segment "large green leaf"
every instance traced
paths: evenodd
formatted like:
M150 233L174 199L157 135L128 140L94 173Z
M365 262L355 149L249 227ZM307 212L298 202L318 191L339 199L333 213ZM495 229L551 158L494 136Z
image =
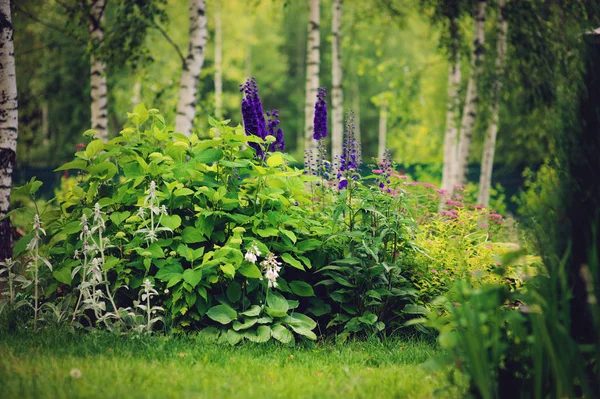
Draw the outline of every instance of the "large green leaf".
M115 212L111 213L110 218L110 219L115 225L119 225L128 218L132 214L128 211L125 211L121 212Z
M305 270L305 269L301 262L292 257L293 256L288 253L285 253L281 254L281 259L288 264L296 268L301 270Z
M208 310L207 316L211 319L220 323L224 325L228 324L237 318L237 312L233 309L227 305L218 305L213 307Z
M207 241L206 240L204 236L200 230L194 227L188 226L182 231L182 238L185 243L195 243Z
M65 170L76 169L85 170L87 166L87 161L83 160L79 159L81 160L76 160L69 162L68 162L57 168L53 171L61 171Z
M274 338L281 342L286 344L291 342L293 340L293 336L291 332L283 326L279 324L278 324L271 327L272 335Z
M194 159L199 162L202 163L212 163L221 159L223 154L221 150L213 148L207 148L196 154Z
M255 318L248 318L242 323L236 320L233 324L233 329L236 331L244 330L249 328L253 326L257 323L257 319Z
M240 300L242 295L242 291L241 286L239 283L234 281L229 284L226 291L227 298L228 298L230 302L234 303Z
M161 221L161 225L170 229L173 230L177 229L181 224L181 217L178 215L163 215Z
M85 153L86 156L88 160L89 160L96 156L99 152L103 150L104 146L102 140L97 139L99 140L94 140L89 143L86 148Z
M313 289L311 285L303 281L298 280L294 280L289 283L289 287L293 293L299 296L307 297L315 295Z
M262 278L262 274L256 265L251 263L244 263L239 267L237 271L242 275L248 278Z
M180 264L169 264L159 269L155 277L162 281L169 281L173 277L178 275L181 276L184 270Z
M266 313L274 317L282 317L286 315L289 309L289 305L287 300L280 294L276 292L270 290L267 292L267 296L266 300L267 304Z
M184 281L191 285L192 287L196 287L198 285L202 278L202 270L198 270L188 269L183 272L183 277Z

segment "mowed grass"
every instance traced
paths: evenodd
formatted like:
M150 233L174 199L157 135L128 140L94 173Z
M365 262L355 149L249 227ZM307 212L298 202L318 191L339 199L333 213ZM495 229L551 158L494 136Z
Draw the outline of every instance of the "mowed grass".
M0 399L47 398L405 398L460 397L463 393L450 385L444 372L434 372L420 365L438 351L434 343L418 339L391 339L383 341L311 344L287 346L274 343L256 344L244 343L234 347L204 341L191 337L149 337L135 338L104 333L83 335L53 332L44 332L36 334L3 334L0 338Z

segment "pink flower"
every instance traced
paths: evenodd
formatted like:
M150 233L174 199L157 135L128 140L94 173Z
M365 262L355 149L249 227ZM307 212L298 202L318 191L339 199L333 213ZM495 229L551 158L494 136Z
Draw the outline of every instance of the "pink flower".
M379 169L373 169L372 172L376 174L380 174L383 173L383 170Z
M437 269L433 269L432 268L431 273L436 274L438 273Z
M485 229L486 227L487 229L488 225L487 223L483 223L482 222L481 227Z
M494 219L498 219L498 220L502 219L502 215L494 213L495 214L492 214L488 215L489 218Z

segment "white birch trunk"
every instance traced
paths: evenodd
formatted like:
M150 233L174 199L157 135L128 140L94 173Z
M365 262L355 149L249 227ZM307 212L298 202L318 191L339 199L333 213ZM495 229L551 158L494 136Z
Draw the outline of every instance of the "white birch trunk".
M104 36L104 31L102 26L104 21L105 0L90 0L90 23L89 27L90 39L95 49L91 52L90 63L91 113L91 128L98 132L98 137L106 142L108 138L107 92L106 66L106 62L95 55L95 51L102 43Z
M386 101L382 101L380 108L379 129L378 152L378 158L379 162L383 162L384 154L386 148L387 128L387 105Z
M180 86L176 120L175 125L175 131L191 137L196 108L196 100L198 89L199 79L204 60L207 37L207 22L205 12L205 0L189 0L189 38L188 51L183 68L180 82Z
M15 63L13 38L14 34L11 16L10 0L0 0L0 71L0 123L0 217L4 217L10 208L10 200L12 175L15 164L18 126L18 101L16 81ZM10 219L7 218L0 222L0 261L12 257Z
M476 9L473 46L471 62L471 69L468 82L466 98L461 124L461 128L458 146L456 168L454 175L454 184L464 184L466 180L468 161L472 136L477 114L477 107L479 100L477 87L483 64L485 32L486 4L486 0L478 0Z
M458 129L458 116L460 103L459 90L461 78L460 55L457 53L454 63L450 65L448 84L448 106L446 120L446 124L444 146L444 157L443 168L442 189L451 192L454 184L453 179L457 159L456 158Z
M221 10L220 4L218 1L215 8L215 53L214 57L215 67L215 116L219 121L222 117L222 98L223 84L222 77L223 73L222 68L222 33Z
M332 161L337 157L341 156L343 143L343 98L342 75L341 33L342 13L342 0L333 0L333 9L332 32L333 39L332 46L332 133L331 137L332 143Z
M132 109L136 106L142 102L142 92L141 94L142 86L140 80L137 80L134 85L133 89L132 104Z
M305 89L306 94L305 109L305 123L304 146L305 150L310 152L315 149L315 142L313 139L313 133L314 109L319 83L320 55L320 32L319 28L320 18L320 0L309 0L309 18L308 29L307 52L306 82Z
M507 47L506 41L507 37L508 24L504 14L505 12L506 0L498 0L498 25L497 30L498 34L497 45L497 56L495 66L495 75L493 85L493 97L491 107L491 121L488 132L485 138L482 159L481 171L479 185L478 204L486 208L489 204L491 183L496 140L499 123L499 111L501 102L502 86Z

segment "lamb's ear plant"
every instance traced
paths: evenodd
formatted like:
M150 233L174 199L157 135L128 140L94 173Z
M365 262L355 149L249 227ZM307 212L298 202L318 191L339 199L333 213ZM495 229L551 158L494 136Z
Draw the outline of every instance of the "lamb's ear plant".
M20 263L12 258L8 258L1 262L0 263L0 282L6 282L7 287L4 292L0 292L0 315L5 312L8 313L12 312L14 309L27 303L25 300L16 300L16 296L18 291L18 285L25 289L31 282L21 274L16 271Z
M40 255L40 246L42 242L42 237L46 235L46 231L42 227L39 215L37 213L34 217L33 228L32 230L33 236L27 247L27 250L29 254L29 260L27 264L27 269L33 276L33 285L34 289L33 298L34 302L33 306L34 314L34 330L37 330L37 325L40 308L39 300L40 298L40 278L39 274L40 268L43 265L47 266L52 272L52 265L46 257Z
M163 320L162 316L156 316L157 312L164 311L164 308L160 306L152 306L151 299L159 295L157 290L154 287L154 285L150 279L146 278L143 284L140 298L141 300L134 303L136 307L143 311L145 316L145 324L138 326L139 330L149 334L153 331L154 324Z

